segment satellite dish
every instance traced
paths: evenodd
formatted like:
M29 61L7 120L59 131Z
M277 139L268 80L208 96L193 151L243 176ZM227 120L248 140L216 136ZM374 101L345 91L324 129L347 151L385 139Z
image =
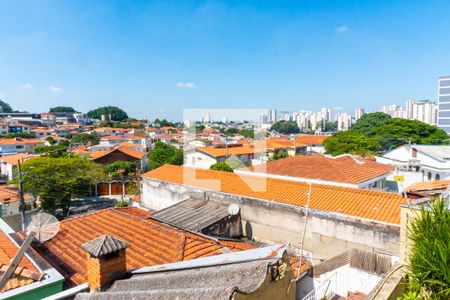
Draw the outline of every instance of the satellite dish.
M228 213L231 215L237 215L239 213L240 209L238 205L234 204L230 204L228 208Z
M58 232L60 227L58 219L52 215L45 213L38 213L31 216L28 220L28 224L26 228L27 233L33 232L36 234L36 238L41 242L44 242L54 237Z

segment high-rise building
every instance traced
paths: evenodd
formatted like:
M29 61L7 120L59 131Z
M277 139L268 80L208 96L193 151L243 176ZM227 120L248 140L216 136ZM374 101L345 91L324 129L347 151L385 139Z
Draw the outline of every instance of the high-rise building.
M364 113L364 109L362 108L357 108L355 111L355 121L357 121L361 118Z
M312 114L311 114L310 118L311 128L312 130L316 131L321 131L324 127L324 122L323 114L320 112L316 112Z
M439 77L438 92L438 127L444 130L450 135L450 76Z
M414 101L411 99L410 99L406 101L406 115L407 119L413 119L413 113Z
M323 120L325 121L323 122L330 122L331 120L331 109L329 108L322 108L321 111Z
M347 131L351 126L351 122L352 120L350 115L346 113L340 113L336 115L338 131Z
M277 113L276 109L273 109L269 110L269 122L274 123L278 122L277 121Z
M208 124L206 123L211 123L211 116L208 112L203 118L203 123Z
M295 119L299 128L303 131L305 131L309 130L310 117L309 112L303 111L301 111L296 114Z

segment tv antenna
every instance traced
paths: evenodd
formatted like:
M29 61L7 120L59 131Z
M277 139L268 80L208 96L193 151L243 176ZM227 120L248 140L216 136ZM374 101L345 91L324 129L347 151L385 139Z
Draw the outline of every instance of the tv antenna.
M49 240L55 236L58 232L60 227L59 222L55 216L45 213L38 213L31 216L28 220L28 225L26 226L26 230L29 235L32 232L34 232L36 236L35 236L41 243Z
M36 237L41 243L51 239L58 233L59 229L59 221L53 216L49 214L45 213L39 213L35 214L28 218L28 224L26 228L27 235L21 246L4 273L3 274L0 279L0 291L4 288L13 275L15 271L19 265L22 259L29 247L33 239Z

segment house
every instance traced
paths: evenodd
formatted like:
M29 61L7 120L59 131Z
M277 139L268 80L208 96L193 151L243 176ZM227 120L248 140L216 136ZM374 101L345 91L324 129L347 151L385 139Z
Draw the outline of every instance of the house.
M64 288L69 289L74 287L95 289L104 283L105 278L100 272L108 270L103 268L95 272L91 269L95 264L102 263L108 258L123 258L120 264L117 260L110 261L109 267L113 268L121 267L120 274L145 267L174 263L231 252L253 249L254 246L244 242L219 240L193 233L173 227L149 218L150 214L147 210L131 207L124 208L108 208L61 221L58 234L51 239L42 243L32 243L32 248L36 251L64 276ZM107 235L116 240L121 240L114 245L128 245L120 255L109 255L103 260L96 260L95 254L100 257L104 247L98 247L94 254L88 251L87 243L97 240L97 246L103 246Z
M265 142L265 146L267 154L267 158L271 158L274 155L281 151L287 152L288 156L293 156L302 154L306 154L306 145L301 143L297 143L297 141L293 141L283 138L279 138L274 137L268 138Z
M64 278L59 272L37 254L33 249L29 247L20 261L14 273L5 286L0 292L0 299L42 299L52 295L61 291ZM19 250L19 246L23 242L14 231L0 218L0 278L2 276Z
M400 205L407 200L398 194L362 189L357 189L274 178L267 178L250 174L240 174L169 165L165 165L142 175L142 185L140 206L155 210L160 210L190 198L205 198L239 206L244 234L249 238L258 241L269 241L277 243L289 243L298 248L303 235L302 230L306 224L305 249L313 253L314 257L329 258L336 253L343 252L354 247L364 249L376 249L388 253L399 254Z
M92 289L95 283L91 285L90 293L79 293L75 298L76 300L91 299L123 299L127 298L146 299L183 299L187 300L208 299L222 300L253 299L267 299L292 300L296 299L296 286L291 282L295 279L291 268L286 245L275 245L234 253L226 253L208 257L150 267L144 267L131 272L131 278L116 280L111 287L103 291L97 291ZM121 248L114 245L107 249L112 249L116 252L122 253L127 245L120 242ZM103 261L94 257L91 260L99 260L101 264L107 264L107 258ZM89 264L90 271L95 272L94 264ZM86 245L85 249L92 252L92 245Z
M18 162L19 161L23 162L24 161L37 156L37 155L28 154L24 153L19 153L17 154L9 155L1 157L0 158L0 167L1 173L0 173L4 180L8 181L14 179L15 175L16 175L14 171L15 167L17 166Z
M235 157L239 159L244 165L251 165L252 159L256 158L255 157L255 148L251 146L244 146L238 143L232 144L217 144L213 146L190 149L185 151L185 156L184 165L199 168L208 169L212 165L220 162L224 162L231 157Z
M303 134L296 136L295 140L296 142L297 143L307 145L307 151L309 152L313 152L321 154L325 154L325 150L323 146L323 142L330 136L324 135Z
M103 127L98 127L100 128L95 128L94 131L95 132L97 136L103 137L108 136L117 136L122 137L133 136L135 132L133 128L121 128Z
M9 124L9 132L12 133L30 133L30 132L32 128L31 126L26 124L20 123Z
M398 183L398 188L401 192L405 187L418 182L438 180L450 180L450 146L446 145L413 145L407 144L398 147L388 152L382 156L376 158L377 162L393 166L395 170L394 174L388 180L394 181L393 176L402 176L402 181Z
M450 184L450 180L435 180L437 181L432 181L418 182L411 185L405 188L405 192L408 194L417 193L421 194L425 196L433 196L431 197L437 196L447 191Z
M3 155L21 153L33 153L35 148L44 145L44 141L38 139L30 138L21 138L17 137L15 138L10 138L8 139L4 138L0 138L0 154Z
M16 216L21 213L20 208L20 202L19 193L18 189L14 186L7 186L4 185L0 187L0 218L4 219L10 217ZM34 208L34 200L32 196L27 193L24 197L27 210L30 210Z
M103 146L115 146L121 143L125 142L137 145L140 145L146 149L147 145L146 139L144 137L134 136L133 135L129 136L118 136L110 135L108 136L104 136L100 138L100 145Z
M147 166L147 153L139 150L135 150L129 147L117 147L119 148L114 148L110 150L102 151L98 151L88 152L85 154L89 155L90 160L103 165L107 165L119 161L136 162L137 166L141 168L141 170L145 170Z
M44 138L50 136L55 135L55 131L54 129L46 128L36 128L31 130L30 133L35 135L36 138Z
M352 188L373 189L383 190L387 188L386 177L392 173L392 167L369 160L346 155L337 157L315 156L295 156L268 162L266 164L253 166L234 170L238 174L247 174L252 173L256 175L302 182L329 185Z
M9 125L5 123L0 123L0 136L1 136L5 135L9 133Z

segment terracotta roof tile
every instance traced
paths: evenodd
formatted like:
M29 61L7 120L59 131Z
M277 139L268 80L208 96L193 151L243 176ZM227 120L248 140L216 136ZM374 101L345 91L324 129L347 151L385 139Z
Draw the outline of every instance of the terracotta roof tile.
M405 191L411 192L416 191L428 191L446 189L450 184L450 180L438 180L436 181L430 181L414 183L406 188Z
M315 135L303 134L305 135L300 135L296 137L296 142L301 143L308 145L312 144L313 145L322 145L323 143L329 136L321 135Z
M255 148L254 148L250 146L243 146L235 147L229 146L231 147L219 147L221 148L215 147L204 147L196 148L197 151L203 152L210 155L214 157L220 157L233 155L237 155L254 154Z
M211 179L220 181L219 191L231 194L240 195L247 197L272 201L298 206L305 206L307 202L307 194L309 187L307 183L269 178L265 179L265 190L255 191L246 184L243 179L258 184L260 180L254 175L238 175L234 173L198 169L169 165L165 165L142 175L144 177L211 190L215 189L211 185ZM310 207L316 210L327 211L369 220L398 225L400 221L400 205L406 200L398 194L363 189L347 188L325 185L313 184ZM193 180L189 178L184 179L184 168L195 174L197 179L210 179L208 180Z
M11 260L12 260L18 251L19 248L17 246L4 232L0 230L0 266L5 265L9 265ZM3 289L1 292L7 291L16 288L32 283L35 280L19 275L14 275L12 279L9 280L7 285ZM24 256L19 264L19 268L22 267L26 270L34 272L39 272L36 268L26 256ZM0 277L4 273L0 272Z
M65 220L60 222L60 232L53 238L40 245L33 244L34 248L58 270L66 279L66 287L87 283L86 253L82 248L83 244L102 235L111 235L122 240L131 246L126 249L126 264L127 270L148 266L171 263L193 258L221 254L222 247L227 247L235 251L253 248L249 244L238 242L221 242L184 231L145 217L149 213L138 208L129 207L129 208L117 208L107 209Z
M4 144L12 145L31 144L43 144L44 142L38 139L34 138L0 138L0 145L6 145Z
M323 156L294 156L269 162L263 165L251 166L250 170L258 173L263 172L269 174L293 177L319 180L343 183L358 184L383 175L388 174L393 170L390 166L382 164L369 160L359 160L346 156L338 158L331 158Z
M37 155L27 154L23 153L19 153L17 154L9 155L1 157L0 158L0 162L9 164L14 166L17 165L18 160L20 160L22 162L28 159L39 156Z

